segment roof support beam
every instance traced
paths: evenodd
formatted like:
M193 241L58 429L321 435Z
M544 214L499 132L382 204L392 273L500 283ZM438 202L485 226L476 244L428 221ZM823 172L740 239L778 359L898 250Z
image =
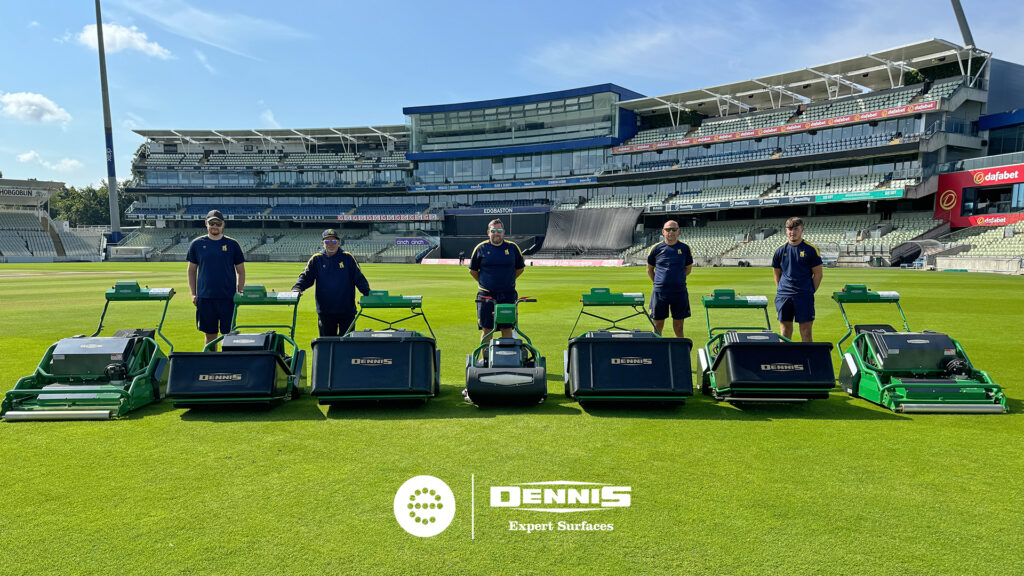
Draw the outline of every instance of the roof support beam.
M883 63L886 67L890 83L890 88L895 88L903 86L904 72L915 70L903 62L890 61L870 54L866 56L881 63ZM893 75L894 70L898 70L898 79L894 79Z
M729 104L733 104L740 108L740 112L745 110L749 111L753 107L730 96L717 94L705 89L702 91L716 98L716 101L720 116L727 116L729 112Z
M752 81L766 88L766 92L768 92L773 108L778 108L782 107L782 96L789 96L794 99L795 102L804 103L810 102L810 99L789 90L783 86L777 85L771 85L755 78ZM778 92L778 101L774 98Z
M830 100L839 96L839 85L847 86L861 94L869 92L869 90L860 85L836 75L828 74L812 68L805 69L825 79L826 86ZM835 83L834 85L829 83L830 80Z

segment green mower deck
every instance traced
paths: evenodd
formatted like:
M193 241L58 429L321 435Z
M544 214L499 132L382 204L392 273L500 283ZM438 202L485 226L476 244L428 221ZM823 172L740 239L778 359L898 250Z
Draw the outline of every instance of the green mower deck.
M1007 411L1007 402L1000 386L994 383L986 372L975 368L959 342L944 334L930 331L912 332L900 304L900 296L898 292L871 291L864 285L849 284L841 291L833 292L832 299L838 304L848 330L837 346L843 357L838 382L851 396L858 397L900 413L923 412L946 413L1003 413ZM881 324L851 325L844 304L895 304L905 331L897 331L892 326ZM853 337L844 353L841 348L842 343Z
M122 417L132 411L159 400L166 383L167 357L154 337L159 336L173 352L173 347L161 331L174 290L170 288L141 288L136 281L119 281L105 293L105 303L96 331L89 338L83 335L62 339L48 348L33 374L21 378L6 395L0 407L0 416L7 421L42 420L101 420ZM108 308L112 302L140 302L155 301L164 303L160 320L154 330L130 329L117 331L113 336L99 337Z

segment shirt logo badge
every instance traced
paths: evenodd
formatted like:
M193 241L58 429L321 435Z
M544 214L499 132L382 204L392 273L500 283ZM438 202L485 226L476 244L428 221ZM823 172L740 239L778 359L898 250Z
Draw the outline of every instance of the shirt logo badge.
M339 268L344 268L344 264L343 262L339 262Z
M802 258L805 257L805 251L800 251L798 256Z
M509 251L507 248L504 252L505 255L509 255Z
M677 254L681 255L682 253L681 249L677 249Z
M222 251L228 251L228 249L227 245L223 245L225 246L222 246Z

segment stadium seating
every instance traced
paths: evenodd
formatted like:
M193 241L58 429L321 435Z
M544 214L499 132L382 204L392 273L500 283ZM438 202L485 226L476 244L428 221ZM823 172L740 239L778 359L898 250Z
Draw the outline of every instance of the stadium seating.
M878 238L865 237L855 245L868 249L881 248L890 249L914 238L940 225L943 221L934 218L933 212L914 212L910 213L894 213L889 221L880 221L879 224L888 224L892 225L892 231Z
M676 199L685 202L715 202L752 199L757 198L765 194L774 184L768 183L760 183L758 184L709 187L705 187L697 194L687 194Z
M796 108L785 108L761 113L747 113L730 116L720 119L706 119L689 137L697 137L744 131L783 125L795 114Z
M858 192L876 189L883 181L879 175L848 176L802 180L792 180L781 183L779 189L771 192L768 196L772 197L781 196L811 195Z
M685 138L690 130L689 126L677 128L663 128L644 130L640 131L632 138L623 144L627 145L643 144Z
M939 80L933 83L929 89L919 100L928 101L940 98L948 98L963 85L964 77L955 77Z
M102 238L102 233L97 230L72 230L67 232L61 231L58 234L66 256L69 260L97 260L101 254Z
M828 253L838 253L839 244L855 242L856 234L865 229L875 226L879 220L878 214L856 216L824 216L803 218L805 225L805 240L818 247L824 257ZM760 258L771 257L777 248L787 241L784 232L785 220L761 220L758 227L773 228L778 232L761 240L751 240L738 246L726 255L731 258Z
M182 217L188 219L203 219L212 210L220 210L226 217L234 216L257 215L263 214L270 208L268 205L246 204L187 204L182 212Z
M1020 222L1013 225L1014 235L1009 238L1005 238L1005 226L987 227L977 226L960 230L939 239L946 244L948 249L959 246L970 246L969 250L959 253L955 257L986 257L1007 258L1024 256L1024 223Z
M9 230L0 230L0 254L6 257L31 257L32 255L28 248L26 241L17 232Z
M425 211L429 208L429 204L364 204L356 207L352 214L357 215L400 215L421 213Z
M837 98L823 103L810 105L807 110L797 119L803 122L849 115L864 112L885 109L909 104L921 91L921 85L910 86L878 93Z
M589 199L582 207L587 208L640 207L662 205L672 194L668 192L657 192L652 194L644 195L616 194L595 196Z
M42 225L39 216L31 212L25 211L0 211L0 229L7 230L34 230L38 231L42 229Z
M280 216L307 217L334 218L340 215L350 213L353 209L355 205L347 204L278 204L272 208L270 214Z
M208 156L206 160L206 165L247 166L278 166L281 162L281 156L277 154L265 153L246 153L242 154L236 153L215 153Z
M133 247L151 247L155 251L159 252L178 242L179 231L173 229L161 228L140 228L122 241L118 246Z
M162 167L189 166L198 165L203 157L203 154L199 153L167 154L161 153L151 153L147 156L143 157L147 166Z
M519 199L515 200L478 200L472 204L472 208L512 208L517 207L540 206L548 205L548 201L544 199Z

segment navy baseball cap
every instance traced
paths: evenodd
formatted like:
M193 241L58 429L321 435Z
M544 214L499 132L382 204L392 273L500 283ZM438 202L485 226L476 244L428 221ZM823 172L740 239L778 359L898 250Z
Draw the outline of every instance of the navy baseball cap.
M206 216L205 221L209 221L213 219L218 219L224 222L224 216L220 211L216 210L210 210Z
M322 235L322 238L325 239L330 237L334 237L335 239L339 239L339 237L337 233L334 229L325 229Z

